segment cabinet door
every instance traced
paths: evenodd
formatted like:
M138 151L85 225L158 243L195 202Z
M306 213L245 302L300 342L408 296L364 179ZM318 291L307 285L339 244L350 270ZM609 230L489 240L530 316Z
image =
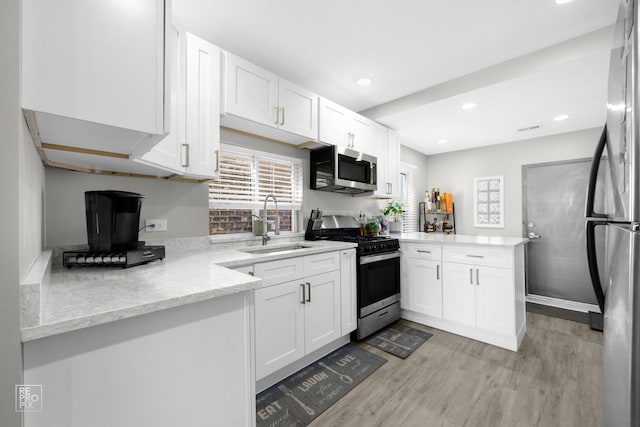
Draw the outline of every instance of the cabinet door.
M228 52L225 52L225 113L237 116L270 126L276 127L278 120L278 76Z
M489 267L475 267L476 297L477 327L494 332L513 335L516 333L515 326L515 297L514 274L512 269L508 269Z
M343 336L351 332L357 328L357 289L356 266L356 258L355 249L341 251L341 274L340 278L341 300L341 335Z
M320 98L319 123L319 140L325 143L349 148L350 142L349 133L350 135L350 125L349 121L351 112L345 108L324 98Z
M282 129L296 134L305 136L311 140L316 140L318 137L318 95L310 91L279 77L278 86L278 100L280 111L278 126Z
M333 341L341 336L340 287L340 271L333 271L331 272L306 278L307 294L306 304L304 305L305 315L304 323L305 329L305 353L308 354Z
M407 261L408 275L409 309L424 314L440 318L442 318L443 311L442 306L442 280L441 265L439 261L412 258Z
M474 269L472 265L444 262L443 267L443 319L453 321L475 327L476 312L475 311L476 303L475 298L476 286L473 279Z
M185 72L186 68L185 56L186 50L186 33L176 26L172 24L168 38L170 45L168 51L170 52L168 76L170 80L169 89L170 100L169 104L170 110L169 118L170 122L170 133L137 161L163 168L176 173L185 173L182 165L181 146L185 143L184 124Z
M26 109L157 135L164 134L164 62L165 0L139 0L133 8L126 2L99 2L80 0L24 0L23 4L22 61L22 106Z
M190 176L210 178L217 178L217 159L219 147L220 85L220 58L221 52L219 48L187 32L186 53L186 143L188 147L185 173Z
M373 195L385 197L389 196L389 188L386 181L387 169L387 128L374 122L372 129L371 154L377 157L377 189Z
M352 135L351 148L358 151L368 154L373 152L372 132L373 122L365 117L354 113L352 113L350 121L350 131Z
M391 197L395 197L399 195L399 178L400 170L399 172L400 154L400 143L398 134L394 131L388 128L387 137L387 153L385 161L386 161L386 179L389 184L389 189Z
M282 368L304 356L305 352L304 341L304 323L303 285L302 281L294 281L255 290L255 331L256 353L256 378L260 379Z

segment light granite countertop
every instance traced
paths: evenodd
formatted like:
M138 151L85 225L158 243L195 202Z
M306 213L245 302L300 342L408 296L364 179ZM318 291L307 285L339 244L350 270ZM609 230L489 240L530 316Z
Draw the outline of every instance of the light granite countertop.
M400 234L395 236L402 242L429 243L464 245L500 246L507 247L514 247L528 242L528 238L512 237L490 236L460 235L458 234L433 233L413 232Z
M249 253L239 249L222 249L215 246L180 252L167 252L166 259L126 269L103 267L77 268L69 269L63 267L60 259L49 251L45 251L27 276L29 283L23 283L21 306L23 320L22 335L23 342L170 308L240 292L249 291L260 287L263 280L231 269L256 263L346 249L355 247L353 243L337 242L314 242L300 241L294 242L308 247L303 249L289 250L272 253ZM273 248L291 245L291 243L267 246ZM34 289L39 289L39 293L35 294Z

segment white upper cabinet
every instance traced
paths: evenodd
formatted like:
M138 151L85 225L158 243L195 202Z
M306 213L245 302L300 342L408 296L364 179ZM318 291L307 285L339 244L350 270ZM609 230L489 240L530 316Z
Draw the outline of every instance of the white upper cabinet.
M240 130L298 145L307 141L316 141L318 132L318 95L296 85L229 52L224 52L224 88L222 124Z
M328 144L335 145L369 154L374 154L375 148L373 145L373 128L375 123L364 117L333 102L321 97L320 101L319 124L319 141Z
M399 190L399 178L400 144L398 134L394 131L374 122L372 129L372 144L374 148L374 152L377 157L377 189L374 193L374 196L386 198L395 198L400 197Z
M248 119L258 123L275 126L278 122L278 76L226 51L225 54L225 84L224 113Z
M165 116L164 40L165 24L165 0L114 1L100 2L80 0L23 0L22 108L34 115L29 123L32 133L40 133L42 143L69 146L82 149L97 150L126 155L147 151L168 132L168 120Z
M178 25L173 24L168 40L171 44L170 85L171 132L149 152L145 154L138 160L142 163L156 166L187 177L200 178L217 178L217 164L220 140L219 123L220 101L220 63L221 49L189 33L182 31Z

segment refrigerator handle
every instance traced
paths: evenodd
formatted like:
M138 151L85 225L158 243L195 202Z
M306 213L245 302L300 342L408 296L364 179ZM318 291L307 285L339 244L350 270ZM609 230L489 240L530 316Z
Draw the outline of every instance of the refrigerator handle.
M604 315L604 307L605 297L603 287L600 278L597 260L595 236L595 228L598 226L607 225L607 221L586 221L586 245L588 266L592 284L601 313Z
M586 199L585 216L588 218L607 218L607 215L594 212L595 195L598 173L601 160L607 141L607 126L605 124L599 141L594 154L590 171Z

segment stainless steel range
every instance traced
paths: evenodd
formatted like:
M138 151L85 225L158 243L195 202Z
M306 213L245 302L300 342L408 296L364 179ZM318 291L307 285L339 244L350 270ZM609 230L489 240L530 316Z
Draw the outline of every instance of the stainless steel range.
M400 319L400 262L399 241L393 238L378 236L360 236L360 229L356 217L333 215L322 217L321 213L313 210L305 235L306 240L328 240L345 241L357 243L357 282L358 326L355 336L359 340Z

